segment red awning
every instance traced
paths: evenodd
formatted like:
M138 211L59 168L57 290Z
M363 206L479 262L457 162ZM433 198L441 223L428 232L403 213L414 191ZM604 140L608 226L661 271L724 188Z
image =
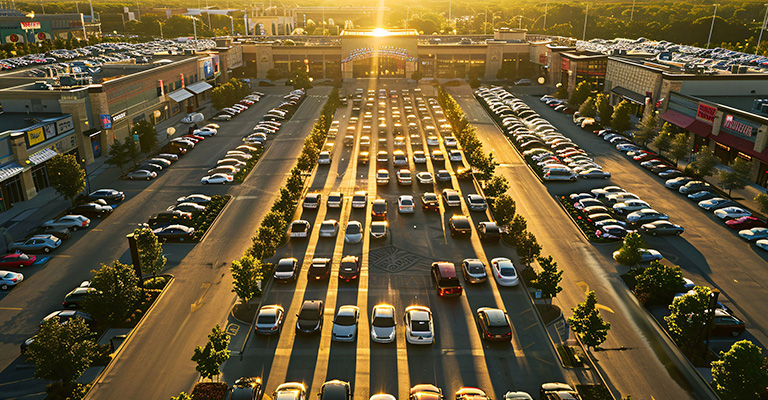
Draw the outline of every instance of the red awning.
M682 114L668 109L668 111L658 116L664 120L672 123L682 128L685 128L692 123L695 119L691 117Z
M764 149L762 152L754 151L754 143L750 141L730 134L722 131L717 135L711 136L711 139L718 143L728 146L750 156L758 159L764 162L768 163L768 149Z
M685 129L698 135L703 137L707 137L711 135L712 129L712 125L710 125L698 120L694 120L691 124L688 125Z

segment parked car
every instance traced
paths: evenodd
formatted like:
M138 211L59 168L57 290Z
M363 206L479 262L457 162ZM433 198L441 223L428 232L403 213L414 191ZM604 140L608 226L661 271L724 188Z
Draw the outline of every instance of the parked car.
M445 261L441 261L432 263L431 270L431 277L436 286L437 293L440 297L449 296L460 296L462 293L462 288L460 283L453 263Z
M500 238L500 230L495 222L487 221L483 221L478 224L477 228L478 236L480 240L493 241L498 241Z
M159 239L170 241L180 241L180 242L193 240L195 233L195 228L187 226L178 224L174 224L154 229L153 232L157 235Z
M70 238L71 236L70 230L67 228L47 226L40 226L28 232L25 238L28 239L36 235L45 234L49 234L55 236L60 239L65 240Z
M371 333L371 340L378 343L391 343L395 341L396 335L396 329L395 310L393 306L386 304L379 304L374 307L371 316L371 325L370 329Z
M507 315L503 310L489 307L481 307L476 310L475 320L481 333L481 339L489 341L509 341L511 338L512 332L510 323ZM458 392L457 394L457 400L458 400Z
M497 283L501 286L518 286L519 280L515 267L511 259L501 257L499 258L495 258L491 260L491 264L493 272L493 275Z
M0 290L7 290L11 287L15 286L23 281L24 277L21 273L19 273L8 271L0 270Z
M228 391L227 400L261 400L263 396L264 392L262 381L260 377L241 377L235 381L233 385Z
M131 180L143 179L144 180L149 180L153 179L157 177L157 172L151 171L144 169L140 169L127 173L126 177Z
M283 258L278 261L275 267L274 274L274 279L276 282L285 283L292 281L296 281L298 278L299 270L301 265L296 258Z
M338 276L341 281L349 282L358 278L360 273L360 261L357 256L347 255L342 258L339 268Z
M684 228L680 225L674 224L668 221L661 220L646 224L643 224L640 228L641 232L649 234L654 236L661 235L680 235L684 232Z
M118 203L124 200L125 196L124 192L113 189L99 189L89 194L89 200L97 200L101 199L106 201L109 203Z
M342 305L337 311L335 316L334 316L331 339L334 341L347 342L354 342L357 336L357 327L360 311L357 306L349 305Z
M451 231L451 236L462 235L471 235L471 225L468 218L463 215L453 215L449 220L449 227Z
M487 210L487 203L484 197L480 195L476 194L467 194L467 202L468 208L472 211L478 211L483 212Z
M288 382L279 385L275 390L272 396L272 399L277 400L306 400L306 394L307 390L305 385L301 383L297 382Z
M352 392L350 384L347 382L339 380L332 380L324 383L321 388L318 398L320 400L352 400Z
M234 178L233 175L228 174L224 173L214 173L214 174L206 176L201 179L201 184L227 184L233 182Z
M61 245L62 240L52 235L35 235L28 239L12 243L9 247L9 251L32 252L41 252L48 253L57 248Z
M82 215L91 217L100 218L110 215L113 211L112 207L93 202L89 203L83 204L70 208L68 211L68 213L76 215Z
M307 274L309 280L324 280L329 278L331 269L331 259L327 258L313 258L309 268Z
M434 329L431 310L424 306L413 305L406 308L404 318L406 342L410 344L430 344L434 343Z
M714 326L712 332L712 336L731 336L736 337L742 334L746 330L744 322L722 309L718 308L715 311Z
M29 266L34 264L36 260L36 256L32 255L28 255L20 252L10 253L0 257L0 267L7 268L14 268L12 267L20 268Z
M50 220L42 224L45 227L62 228L66 228L73 231L86 228L90 226L90 219L87 218L81 215L67 215L55 220Z
M256 317L255 329L255 333L263 335L269 335L278 333L281 331L284 320L285 313L284 308L278 305L262 305L259 310Z
M745 216L734 219L729 220L725 222L728 227L732 229L738 229L740 230L744 229L748 229L758 227L764 227L768 226L765 222L755 217L751 216Z
M82 308L85 298L87 294L95 292L96 290L95 288L79 286L68 293L65 297L62 303L62 307L69 309L78 309Z
M300 333L312 333L319 332L322 328L324 310L323 301L321 300L306 300L303 302L297 317L296 331Z

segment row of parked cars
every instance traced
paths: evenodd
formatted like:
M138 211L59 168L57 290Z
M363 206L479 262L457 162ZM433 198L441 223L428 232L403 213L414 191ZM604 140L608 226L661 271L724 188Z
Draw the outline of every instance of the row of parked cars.
M264 396L264 387L261 377L242 377L235 381L227 396L227 400L262 400ZM319 400L352 400L354 396L352 387L349 382L335 379L323 383L317 396ZM539 396L540 400L578 400L582 398L569 384L554 382L541 384ZM278 386L272 395L271 399L288 400L304 400L311 397L306 386L299 382L286 382ZM417 384L409 389L408 400L446 400L442 389L432 384ZM462 387L454 393L455 400L491 400L484 390L474 387ZM508 391L503 395L503 400L532 400L531 394L520 391ZM383 393L371 395L369 400L397 400L394 395Z
M212 119L218 121L228 121L246 110L251 106L260 101L264 94L260 92L252 92L252 93L233 105L224 108L214 115Z
M148 221L148 225L159 238L164 241L176 241L181 242L194 240L195 230L193 226L193 217L203 212L212 199L211 197L200 194L192 194L178 198L176 204L168 207L165 211L160 212L151 216Z
M559 133L555 127L546 120L542 118L526 104L506 90L500 87L483 88L477 90L475 94L485 102L487 106L500 120L504 132L508 139L542 170L542 179L547 180L561 180L574 181L579 177L586 179L591 178L609 179L611 175L591 158L586 151L582 149L569 138Z
M282 122L289 118L295 112L305 95L304 89L296 89L285 95L282 102L278 106L267 111L263 116L261 122L254 126L252 133L242 139L247 144L256 144L263 145L266 140L267 135L277 133L280 127Z
M636 194L627 192L619 186L607 186L602 188L594 189L589 192L572 193L568 196L575 208L583 213L588 222L592 223L596 229L595 233L597 237L608 239L622 239L629 233L639 231L652 235L681 235L684 231L684 227L668 222L669 216L654 209Z

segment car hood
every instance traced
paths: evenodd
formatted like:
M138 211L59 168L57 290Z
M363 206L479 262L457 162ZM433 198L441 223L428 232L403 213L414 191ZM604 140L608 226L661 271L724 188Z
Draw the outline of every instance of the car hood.
M303 331L309 331L313 330L319 326L319 321L315 320L310 320L298 319L297 324L298 328Z

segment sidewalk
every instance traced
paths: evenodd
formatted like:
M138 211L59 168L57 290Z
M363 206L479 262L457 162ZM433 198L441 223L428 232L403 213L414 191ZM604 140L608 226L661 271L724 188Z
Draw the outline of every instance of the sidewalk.
M5 229L4 241L0 239L0 252L7 252L8 245L15 241L23 239L28 231L38 226L45 221L55 218L59 213L71 206L69 200L60 195L53 188L49 187L40 191L32 199L14 204L12 208L0 214L0 227ZM106 148L101 157L85 167L87 176L86 191L89 193L98 189L111 187L121 174L120 169L106 163L108 157ZM173 126L176 130L175 137L186 134L188 124L180 123L181 118L188 114L181 113L157 124L158 136L158 141L160 145L169 139L166 132L167 128ZM205 102L198 112L202 112L208 117L214 112L210 102ZM0 238L4 235L0 234Z

